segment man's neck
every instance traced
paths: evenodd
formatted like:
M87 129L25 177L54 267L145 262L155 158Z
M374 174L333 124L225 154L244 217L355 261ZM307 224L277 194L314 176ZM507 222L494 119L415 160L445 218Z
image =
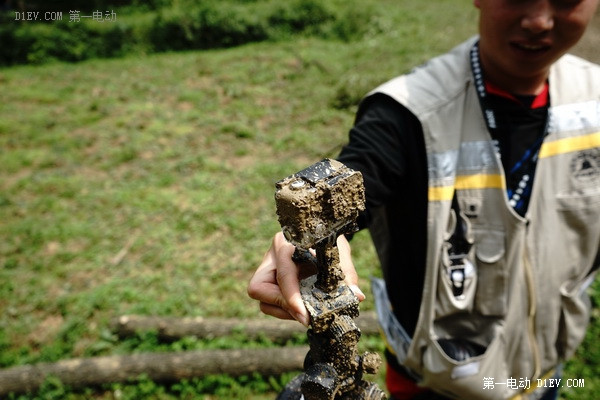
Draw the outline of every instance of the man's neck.
M485 86L488 93L502 98L507 99L526 107L527 108L534 109L548 106L549 101L548 96L549 86L547 82L545 83L544 87L540 93L536 95L521 95L508 92L496 86L488 81L486 81Z
M519 77L508 74L493 63L486 59L485 55L481 54L481 61L485 76L486 81L507 92L517 95L531 95L538 96L545 88L549 73L549 69L537 75L528 77Z

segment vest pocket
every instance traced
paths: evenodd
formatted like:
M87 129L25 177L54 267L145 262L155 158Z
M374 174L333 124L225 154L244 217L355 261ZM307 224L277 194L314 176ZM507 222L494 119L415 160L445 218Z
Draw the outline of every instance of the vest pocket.
M477 262L478 285L475 297L475 310L485 316L494 316L501 317L505 315L508 307L508 299L507 292L508 276L504 259L505 251L505 234L501 231L475 231L475 254Z
M570 282L563 284L560 289L561 299L561 312L559 326L558 336L556 344L558 354L561 359L568 359L573 355L576 349L583 340L589 320L591 307L590 300L585 290L592 282L595 274L591 274L584 281L574 285Z
M477 272L473 264L468 258L472 258L472 230L469 220L462 212L458 212L453 209L449 215L446 232L444 234L444 241L441 247L440 260L438 265L435 310L436 318L443 318L458 313L471 313L473 309L474 298L477 285Z
M506 388L499 385L493 390L484 390L484 377L492 377L498 382L506 382L508 369L504 360L504 342L499 327L495 327L493 340L485 347L485 351L474 356L456 360L448 351L448 345L444 339L431 340L423 354L423 384L451 397L487 400L494 399L506 399L510 396ZM466 347L480 346L470 342Z
M593 191L585 191L575 194L560 194L556 196L556 207L558 212L559 224L576 232L580 239L586 239L590 241L592 246L595 245L593 237L597 239L600 235L600 225L598 222L600 219L600 190L597 189Z
M462 260L457 264L452 262L449 255L448 248L451 246L447 242L443 246L441 256L441 264L438 273L437 297L436 306L436 317L440 318L461 312L466 312L470 313L472 311L477 284L477 274L474 265L466 258Z
M583 190L577 193L566 193L558 194L556 198L559 210L565 210L569 211L576 210L582 210L595 208L597 209L600 203L600 191L597 187L592 190Z

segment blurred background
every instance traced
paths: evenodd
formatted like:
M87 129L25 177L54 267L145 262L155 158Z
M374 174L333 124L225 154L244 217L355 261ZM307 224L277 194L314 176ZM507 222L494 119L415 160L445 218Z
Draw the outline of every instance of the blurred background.
M156 352L275 346L268 339L250 340L242 335L210 339L189 337L165 344L153 330L122 339L111 328L111 320L123 315L178 317L226 317L242 320L266 319L246 294L246 285L278 228L273 198L275 182L325 157L335 157L344 144L360 98L373 87L452 47L477 32L477 13L471 1L369 0L276 0L29 1L2 0L0 15L0 369L76 358ZM217 375L161 385L142 376L129 382L74 389L50 377L37 392L10 395L9 399L240 399L271 399L295 373L272 376L257 374L239 377ZM585 387L564 389L563 399L596 399L600 388L599 316L597 307L585 344L566 368L565 378L585 379ZM380 274L367 231L353 239L353 253L366 299L360 310L372 310L368 276ZM575 52L599 63L600 18L596 18ZM377 336L363 339L362 346L382 352L382 342ZM592 286L593 302L600 303L599 285ZM302 334L287 345L306 344Z

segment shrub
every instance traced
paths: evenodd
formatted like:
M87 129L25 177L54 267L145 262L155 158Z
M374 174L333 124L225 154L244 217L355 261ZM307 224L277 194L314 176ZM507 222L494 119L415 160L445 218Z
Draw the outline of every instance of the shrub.
M31 63L39 64L55 60L75 62L91 58L120 56L131 50L158 52L174 50L203 49L229 47L268 39L275 40L297 34L316 34L331 38L349 40L367 31L370 13L357 12L352 4L341 6L325 5L317 0L292 0L284 2L273 0L205 0L201 2L186 0L174 3L170 0L156 0L141 8L149 10L159 7L158 11L139 12L139 1L120 2L127 5L122 15L117 10L117 21L103 22L84 20L76 22L66 19L50 23L13 21L8 13L0 13L0 20L4 21L0 26L0 65ZM103 1L92 2L102 9Z
M296 0L280 3L273 14L268 18L269 25L291 33L296 33L305 31L311 28L314 30L319 26L331 21L335 20L335 16L333 12L327 9L321 2L314 0Z
M169 10L161 12L155 19L149 33L149 37L155 51L194 49L203 49L234 46L255 41L264 40L268 38L266 26L252 12L248 12L247 7L234 6L229 3L218 4L211 2L205 2L193 9L179 10Z
M56 24L35 24L25 25L11 36L8 34L5 40L12 41L10 53L2 55L2 60L5 65L26 62L38 64L54 60L74 62L96 57L111 57L123 54L122 50L128 30L121 25L116 24L102 30L90 28L90 24L82 23L57 22Z

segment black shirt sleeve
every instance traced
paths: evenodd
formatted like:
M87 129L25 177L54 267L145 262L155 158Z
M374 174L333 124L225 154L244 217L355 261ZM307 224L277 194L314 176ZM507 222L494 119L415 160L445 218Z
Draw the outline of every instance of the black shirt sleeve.
M368 227L378 254L394 311L400 322L410 334L414 331L418 315L425 270L427 196L427 163L422 128L418 119L402 105L384 94L376 94L367 98L359 108L354 125L349 134L349 142L342 150L338 159L349 167L362 172L365 184L367 210L358 222L361 228Z
M394 100L384 94L376 94L364 100L357 113L354 126L351 130L349 136L349 142L342 150L338 159L353 169L359 170L363 174L367 195L367 218L363 222L363 227L369 224L369 211L376 207L384 205L392 199L400 194L402 181L410 168L410 154L414 153L418 145L416 136L422 137L420 123L415 116Z

